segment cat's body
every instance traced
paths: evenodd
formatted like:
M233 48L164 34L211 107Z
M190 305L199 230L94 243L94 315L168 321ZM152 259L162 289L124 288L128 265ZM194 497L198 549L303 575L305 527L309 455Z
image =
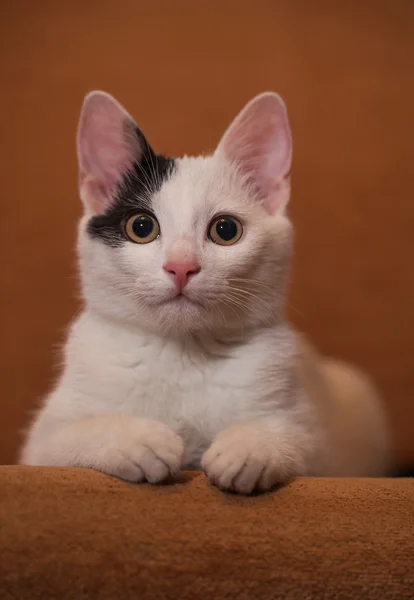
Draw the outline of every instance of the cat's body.
M295 475L383 475L388 465L388 439L386 423L376 392L362 373L323 359L284 322L283 303L291 253L291 224L283 212L289 196L290 136L283 106L276 95L263 95L251 103L232 125L213 157L185 158L173 161L152 154L140 132L132 132L130 117L111 99L98 93L87 101L80 130L81 195L87 209L79 231L79 256L86 308L71 328L65 351L64 370L57 387L48 397L30 431L21 457L25 464L87 466L133 481L160 481L182 468L203 468L212 482L225 489L248 493L255 489L266 489ZM128 238L128 224L138 213L144 220L145 233L155 225L147 220L156 218L156 231L143 238L138 226Z

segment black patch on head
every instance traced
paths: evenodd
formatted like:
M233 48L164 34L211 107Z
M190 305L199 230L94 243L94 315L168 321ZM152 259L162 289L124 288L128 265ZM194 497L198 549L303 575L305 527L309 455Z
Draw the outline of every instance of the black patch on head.
M92 238L98 238L108 245L115 247L122 245L126 240L124 229L125 222L131 216L139 212L146 212L152 215L152 196L172 174L175 168L175 163L174 159L155 154L140 130L136 128L135 133L139 140L142 156L124 176L122 180L118 185L111 206L105 213L93 216L88 223L87 231Z

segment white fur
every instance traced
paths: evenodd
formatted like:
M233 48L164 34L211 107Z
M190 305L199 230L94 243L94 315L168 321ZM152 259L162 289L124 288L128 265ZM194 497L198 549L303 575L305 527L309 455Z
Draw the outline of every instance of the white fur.
M24 464L81 466L94 468L130 481L159 482L183 468L204 469L210 480L222 488L248 494L254 489L264 490L297 474L376 475L384 473L387 456L387 432L375 393L371 389L359 399L370 406L371 412L357 409L351 430L341 430L347 408L340 404L337 409L334 385L325 375L323 361L308 351L283 319L283 303L291 253L291 224L281 210L271 215L257 199L238 168L217 152L214 156L181 159L175 172L154 196L153 208L163 234L150 244L127 243L118 248L109 247L86 234L87 213L80 222L78 245L85 309L72 326L65 349L63 373L55 390L49 395L30 430L21 458ZM189 255L196 257L202 271L191 279L186 289L189 298L170 302L175 286L162 267L168 257ZM205 235L211 220L215 214L231 214L243 221L244 233L240 241L232 246L215 245ZM350 375L349 402L353 403L353 379ZM350 450L357 438L358 455ZM354 377L359 392L361 377Z

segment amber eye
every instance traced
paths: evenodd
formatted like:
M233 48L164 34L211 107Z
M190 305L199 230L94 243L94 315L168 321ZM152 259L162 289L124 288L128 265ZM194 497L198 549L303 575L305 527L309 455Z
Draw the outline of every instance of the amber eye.
M157 220L153 216L143 213L130 217L126 223L125 230L126 234L131 241L141 244L149 243L155 240L160 235L160 228Z
M212 222L209 229L209 238L215 243L221 245L231 245L236 243L241 237L243 233L243 227L240 221L236 218L224 215L216 218Z

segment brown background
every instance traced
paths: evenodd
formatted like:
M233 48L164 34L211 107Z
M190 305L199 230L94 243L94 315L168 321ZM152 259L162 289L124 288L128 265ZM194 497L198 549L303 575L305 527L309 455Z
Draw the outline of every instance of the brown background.
M62 341L66 325L77 308L73 245L79 209L74 141L76 124L83 95L94 87L110 91L132 112L156 149L174 154L211 150L232 117L252 95L271 88L281 93L287 102L295 141L294 186L291 213L298 232L290 302L290 316L297 326L311 335L322 350L356 362L374 374L385 395L396 436L396 455L401 463L414 459L414 108L414 1L308 0L216 2L158 0L151 3L138 0L92 1L3 0L0 7L1 129L1 391L0 462L14 462L21 429L29 413L53 381L57 361L54 349Z

